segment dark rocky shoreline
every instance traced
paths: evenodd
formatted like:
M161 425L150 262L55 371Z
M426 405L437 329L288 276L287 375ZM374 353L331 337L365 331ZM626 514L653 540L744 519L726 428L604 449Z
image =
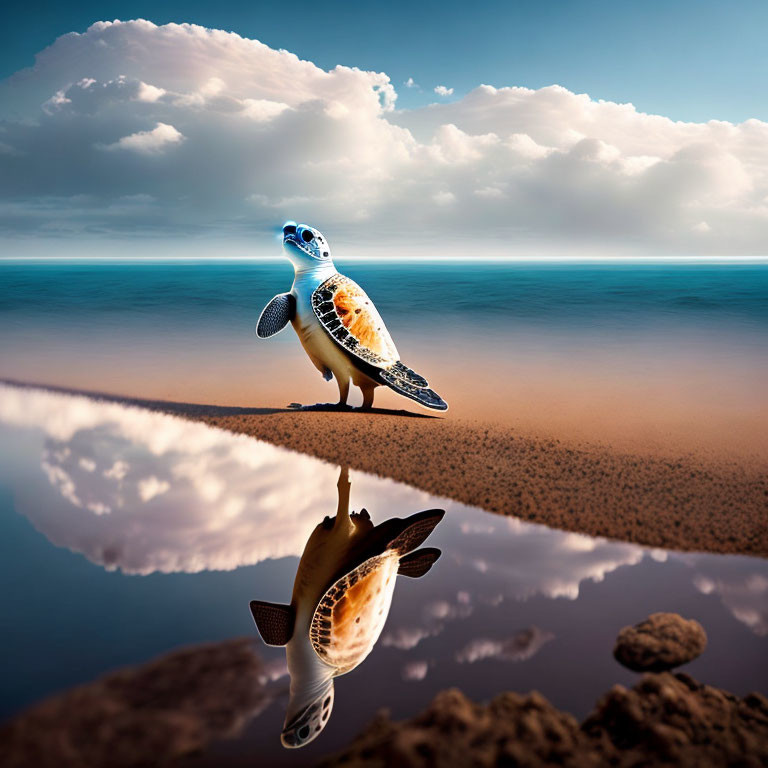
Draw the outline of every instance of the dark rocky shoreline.
M581 723L573 716L556 708L539 693L502 692L487 704L474 703L456 688L440 692L425 711L408 720L397 723L381 712L346 748L322 761L324 768L343 766L426 768L512 766L535 768L552 765L585 768L657 766L768 766L768 698L756 692L742 698L669 670L698 656L707 645L703 627L675 614L655 614L618 634L617 649L638 633L642 638L642 661L658 671L644 673L631 690L616 684L599 699L590 715ZM211 764L205 753L212 742L233 737L268 705L272 695L264 688L268 676L250 637L181 649L137 667L122 669L38 703L0 728L0 753L3 767L131 768L159 765ZM628 667L634 665L638 657L630 655ZM296 764L307 764L299 752Z
M755 692L742 699L720 689L700 684L685 673L646 673L631 690L617 684L600 699L593 711L581 725L573 716L557 709L537 692L522 695L509 692L500 694L486 705L474 703L456 688L439 693L425 711L410 720L394 723L384 713L375 719L348 748L320 764L326 768L342 766L436 768L455 766L516 766L529 768L557 765L579 768L654 766L768 766L768 699Z
M768 765L768 699L755 692L742 699L723 690L701 684L685 673L672 674L670 670L699 656L707 646L706 632L699 623L672 613L656 613L634 626L621 629L613 655L630 670L649 670L631 690L617 684L599 699L593 711L580 725L574 716L557 709L536 691L523 695L506 691L486 705L474 703L456 688L439 693L425 711L408 721L393 722L383 713L346 749L322 763L325 768L348 766L375 768L394 765L417 768L516 766L522 768L558 765L574 768L635 768L659 765L693 767L714 766L742 766L749 768Z

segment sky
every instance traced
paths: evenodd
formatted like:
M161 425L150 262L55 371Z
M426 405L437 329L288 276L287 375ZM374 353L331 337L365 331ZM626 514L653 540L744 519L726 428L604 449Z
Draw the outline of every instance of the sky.
M442 84L461 96L480 84L537 88L554 84L601 99L633 103L642 111L662 114L677 120L700 121L719 119L739 122L751 117L768 120L768 103L763 86L768 75L765 34L768 24L768 5L760 0L726 2L707 0L508 0L499 2L413 1L392 0L386 3L352 2L335 0L290 2L181 0L77 0L70 3L47 1L32 3L7 3L3 9L3 38L0 47L0 79L34 63L35 54L67 32L82 32L95 21L144 18L159 24L182 21L229 31L290 51L328 70L338 64L387 73L398 88L411 76L424 93L402 90L401 106L415 106L433 97L433 88Z
M762 255L768 236L768 108L762 86L768 73L765 39L768 5L760 2L612 2L400 3L121 2L9 4L1 11L0 81L0 237L27 251L52 249L51 240L213 238L241 244L290 218L302 218L348 240L385 249L398 242L425 241L443 253L464 250L467 243L488 242L500 251L569 250L663 254ZM149 23L100 24L111 19L147 19Z

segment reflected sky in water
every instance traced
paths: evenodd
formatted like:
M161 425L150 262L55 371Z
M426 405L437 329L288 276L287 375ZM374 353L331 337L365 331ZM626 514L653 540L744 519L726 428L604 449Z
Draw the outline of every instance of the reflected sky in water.
M5 718L46 695L92 679L118 666L139 663L181 645L256 634L247 604L254 598L289 603L298 560L309 535L324 516L336 514L338 467L267 444L158 413L66 395L0 385L0 570L8 599L1 618L4 644L0 714ZM225 764L257 751L275 764L302 764L343 745L384 705L397 717L411 716L442 689L455 684L479 700L503 690L540 690L557 705L583 717L599 695L614 683L632 684L635 676L615 663L610 654L617 631L654 611L671 610L701 621L710 636L707 652L685 669L702 680L740 693L768 689L768 562L753 558L670 552L554 530L490 514L377 477L352 471L350 510L369 509L374 523L439 506L448 512L428 542L444 552L428 576L397 590L382 636L363 665L338 680L333 719L319 738L298 754L282 751L279 741L285 702L269 707L235 742L216 745L210 759ZM276 685L285 684L283 649L261 647Z

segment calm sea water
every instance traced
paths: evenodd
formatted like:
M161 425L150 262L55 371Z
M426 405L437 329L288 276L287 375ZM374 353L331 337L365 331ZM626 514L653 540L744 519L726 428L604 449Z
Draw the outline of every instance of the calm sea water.
M339 263L339 269L365 286L393 331L405 332L417 325L486 328L502 320L532 328L562 328L636 331L643 328L683 324L709 328L716 327L746 335L768 328L768 265L646 264L557 264L489 263L352 261ZM289 289L293 272L288 262L222 263L49 263L0 262L0 307L3 326L19 331L22 326L49 327L52 321L64 331L99 326L110 332L166 325L179 332L202 328L252 331L254 316L275 293Z
M768 455L766 392L768 385L768 265L654 264L558 264L348 261L337 266L365 288L381 312L405 362L426 376L451 406L448 418L505 419L518 428L569 438L612 441L631 450L652 442L688 452L694 443L731 453ZM309 403L336 399L336 384L324 382L303 353L291 328L264 342L253 333L261 309L271 297L290 288L293 272L287 261L242 263L0 263L0 377L138 396L218 404L283 406L292 401ZM379 389L375 402L388 408L404 405L395 395Z
M384 706L397 718L415 715L439 690L456 685L478 701L504 690L539 690L556 705L584 717L599 695L615 683L631 685L637 678L611 658L617 630L655 611L674 611L702 622L710 640L705 654L685 668L696 677L738 693L768 690L768 561L744 557L676 553L558 531L491 514L364 473L351 472L351 509L368 508L375 523L438 506L448 512L427 542L444 553L431 572L418 580L399 578L385 630L369 657L354 671L337 679L334 711L326 730L306 749L286 751L280 745L287 681L283 651L260 643L247 606L252 598L288 603L300 553L313 527L336 511L338 467L247 438L160 414L86 398L0 385L0 582L3 586L0 716L6 719L43 697L92 680L118 667L136 665L181 646L250 635L272 671L271 704L255 717L243 712L247 724L236 739L211 744L200 760L211 765L305 765L344 745Z

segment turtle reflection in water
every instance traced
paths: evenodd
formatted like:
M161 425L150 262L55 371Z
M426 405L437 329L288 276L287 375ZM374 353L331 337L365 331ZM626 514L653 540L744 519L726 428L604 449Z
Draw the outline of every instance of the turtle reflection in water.
M250 607L261 636L268 645L285 645L290 678L290 696L281 741L285 747L301 747L316 738L328 722L334 699L333 679L354 669L369 655L383 628L390 608L397 574L417 578L427 573L441 553L433 548L418 549L442 518L445 511L434 509L417 513L405 519L393 518L374 527L366 510L349 514L350 486L347 469L342 468L338 483L338 508L335 518L326 517L311 534L299 563L290 606L252 600Z

